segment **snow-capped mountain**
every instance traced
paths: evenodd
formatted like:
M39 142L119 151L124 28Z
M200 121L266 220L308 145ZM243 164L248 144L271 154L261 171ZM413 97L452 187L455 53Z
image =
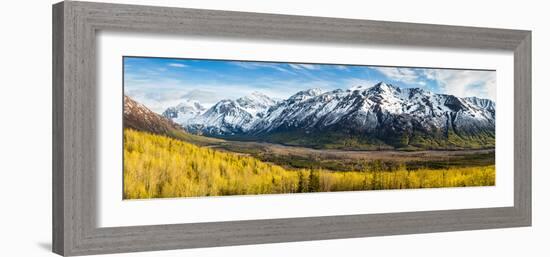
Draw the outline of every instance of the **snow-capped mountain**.
M186 124L181 124L186 126L191 133L214 135L232 135L241 134L249 131L250 127L263 117L268 109L278 102L259 92L254 92L249 95L233 100L226 99L219 102L200 115L188 120Z
M270 109L263 120L253 126L252 133L268 133L272 131L297 128L304 130L321 130L333 126L352 128L357 132L372 133L381 127L391 126L393 130L411 130L411 126L418 126L427 131L443 128L447 125L460 126L463 130L468 131L480 126L489 128L494 127L495 110L493 102L487 99L473 98L460 98L450 95L435 94L419 88L407 88L403 89L384 83L379 83L367 89L345 90L339 89L317 95L302 101L297 102L293 100L296 95L302 95L304 92L300 92Z
M268 108L277 103L275 100L259 92L255 91L249 95L240 98L236 100L236 101L240 107L253 116L263 115Z
M280 143L322 147L338 144L347 144L344 148L353 148L357 145L380 145L396 148L410 147L429 148L474 147L494 147L495 117L495 103L491 100L472 97L462 98L450 95L440 94L417 88L401 88L381 82L371 87L357 87L347 90L339 89L327 92L317 89L311 89L298 92L285 100L277 102L264 95L259 94L232 100L221 101L205 112L189 121L186 127L189 132L225 137L230 136L247 137Z
M301 102L312 98L322 94L323 92L323 90L318 88L312 88L314 89L309 89L301 91L298 92L290 97L289 97L288 101L297 102Z
M171 107L166 109L162 114L165 117L170 119L174 122L184 126L188 124L188 121L198 116L208 110L197 101L186 99L175 107Z

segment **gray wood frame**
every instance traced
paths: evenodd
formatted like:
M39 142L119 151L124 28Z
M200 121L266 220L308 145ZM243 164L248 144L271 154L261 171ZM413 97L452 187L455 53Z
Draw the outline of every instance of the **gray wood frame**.
M531 225L531 31L434 25L375 21L188 9L66 1L53 5L53 252L63 255L77 255L252 244L436 232L527 226ZM515 163L514 168L514 206L510 207L357 215L183 224L102 228L96 227L96 86L96 55L95 34L100 30L144 32L204 36L252 38L256 39L357 44L377 44L411 46L498 50L514 51L514 85L515 89L514 126Z

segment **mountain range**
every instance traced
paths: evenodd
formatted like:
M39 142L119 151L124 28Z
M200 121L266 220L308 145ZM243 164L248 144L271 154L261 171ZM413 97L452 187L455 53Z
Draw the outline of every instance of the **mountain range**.
M203 107L199 102L188 100L177 106L169 108L161 115L180 125L190 133L229 139L264 141L268 142L319 148L334 148L358 150L393 149L440 149L493 148L495 143L495 104L492 100L473 97L458 97L451 95L433 93L427 90L418 88L401 88L381 82L371 87L358 87L346 90L340 89L325 92L319 89L310 89L298 92L284 100L275 100L266 95L258 92L233 100L221 100L208 109Z

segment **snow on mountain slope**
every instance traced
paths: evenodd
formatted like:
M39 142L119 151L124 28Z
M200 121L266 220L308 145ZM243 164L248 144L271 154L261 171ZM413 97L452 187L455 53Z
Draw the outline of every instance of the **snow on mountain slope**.
M236 101L240 107L253 116L262 115L270 107L276 103L276 101L263 94L259 92L255 91L249 95L240 98L236 100Z
M204 133L215 136L239 136L268 137L275 134L285 133L295 135L324 135L328 132L346 133L352 136L366 137L389 142L397 138L409 138L413 137L442 140L446 140L456 134L460 140L479 140L483 145L487 142L486 137L494 138L495 116L495 103L490 100L473 97L460 98L451 95L437 94L418 88L401 88L381 82L371 87L357 87L346 90L339 89L327 92L317 89L311 89L298 92L285 100L277 102L262 94L256 93L234 100L223 100L202 114L188 121L186 128L193 133Z
M318 89L311 89L298 92L290 97L286 100L281 102L269 109L264 118L258 121L252 128L253 133L267 132L281 126L296 127L300 124L306 122L310 119L314 119L330 113L334 111L334 107L338 105L344 95L342 90L337 90L325 93Z
M200 115L188 120L186 125L191 132L198 133L203 133L211 135L233 135L243 133L249 130L252 125L259 119L261 119L269 108L278 102L261 93L254 92L249 95L233 100L223 100L219 102Z
M198 101L186 99L175 107L171 107L165 110L162 114L165 117L170 119L174 122L179 124L183 126L187 125L188 121L196 117L206 111L206 108L201 105Z
M322 90L318 88L314 88L312 89L311 89L300 91L293 95L288 99L290 101L299 102L307 100L320 95L323 93L323 90Z

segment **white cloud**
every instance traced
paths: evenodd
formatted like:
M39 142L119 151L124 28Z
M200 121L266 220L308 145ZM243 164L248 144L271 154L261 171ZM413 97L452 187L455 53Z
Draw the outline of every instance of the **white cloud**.
M321 67L319 65L309 64L287 64L294 69L301 70L319 70Z
M175 106L187 99L197 100L203 105L208 108L223 99L235 99L250 94L255 91L263 93L273 98L282 99L286 99L300 90L315 88L319 88L323 90L331 90L336 88L331 81L321 80L299 80L275 79L266 77L249 84L215 81L204 83L199 83L174 79L165 78L148 81L146 80L126 80L124 93L133 98L155 112L161 113L169 107ZM367 85L371 86L374 84L369 82Z
M412 85L418 85L424 87L428 85L427 80L433 80L438 86L441 93L449 94L461 97L474 96L488 98L494 100L496 96L496 73L491 71L467 70L439 69L407 68L379 67L372 67L390 79Z
M347 67L343 65L337 65L333 67L339 70L345 70L345 71L349 70L348 67Z
M496 72L492 71L461 70L438 69L422 69L422 75L431 80L435 80L440 87L443 93L449 94L461 97L474 96L492 99L495 100L496 96Z
M267 68L274 69L279 71L294 74L296 73L284 68L277 64L269 63L249 62L231 62L231 64L247 69L252 69Z
M373 69L378 71L387 77L394 80L406 83L413 84L417 84L419 76L414 70L415 69L408 68L404 68L382 67L373 67Z
M379 81L370 80L366 79L352 78L353 79L349 79L345 80L346 88L353 89L362 89L371 87L378 83Z
M183 68L188 67L187 65L179 63L169 63L168 66L173 67L179 68Z

